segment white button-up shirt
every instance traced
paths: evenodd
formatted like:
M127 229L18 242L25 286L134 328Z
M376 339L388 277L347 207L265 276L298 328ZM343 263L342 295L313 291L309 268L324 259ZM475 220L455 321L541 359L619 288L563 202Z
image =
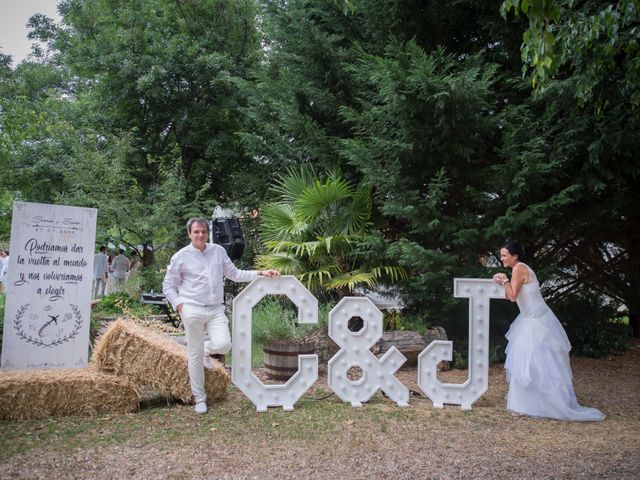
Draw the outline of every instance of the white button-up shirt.
M223 288L223 276L235 282L248 282L257 278L258 272L237 269L221 245L206 243L205 251L201 252L191 244L183 248L173 255L167 270L163 283L163 293L174 308L183 303L205 306L221 305L224 301Z
M108 271L108 257L106 253L100 252L94 256L94 265L93 263L94 271L94 278L99 279L104 279L105 275Z
M114 278L119 279L126 279L128 270L129 272L130 264L128 258L121 254L114 258L112 264L113 274Z

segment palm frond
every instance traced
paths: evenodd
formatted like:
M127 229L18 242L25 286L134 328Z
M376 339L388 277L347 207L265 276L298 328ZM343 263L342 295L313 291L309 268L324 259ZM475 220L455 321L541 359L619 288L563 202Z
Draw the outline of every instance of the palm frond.
M289 254L295 255L299 257L312 257L316 256L317 250L325 245L322 241L317 240L315 241L298 242L294 241L275 241L265 242L265 246L270 250L274 252L286 252Z
M294 204L306 188L314 182L316 174L312 166L308 165L301 165L297 168L291 167L282 175L277 178L273 191L277 193L282 201L287 203Z
M286 275L296 275L308 270L309 265L298 257L285 253L269 253L256 257L256 267L260 269L274 269Z
M290 205L283 203L269 203L262 208L261 215L261 220L260 231L262 238L266 241L284 240L284 239L299 235L304 226L296 222L294 209Z
M382 277L394 281L407 277L405 270L399 267L383 266L367 270L364 265L372 263L367 256L367 245L363 240L371 229L371 188L362 184L356 187L343 178L339 170L326 174L322 180L318 180L312 168L308 166L300 166L286 171L278 180L272 191L278 195L279 201L265 206L261 213L261 234L266 247L270 253L259 257L257 263L260 267L277 269L284 273L295 274L308 288L337 289L353 289L359 285L374 286Z
M296 215L300 221L308 223L313 223L323 214L336 215L337 204L346 199L352 194L352 189L348 181L340 179L331 179L322 183L317 180L307 187L302 192L298 197L295 205L296 209Z
M334 253L342 252L342 250L349 249L361 238L357 235L340 235L333 235L324 237L320 236L316 237L318 241L324 244L325 249L327 253L332 253L332 248Z
M375 274L371 272L364 272L355 270L357 271L348 272L334 277L324 284L327 289L334 289L334 290L346 288L350 291L353 291L358 285L365 285L372 288L377 282Z
M332 277L332 272L330 267L324 266L314 270L310 270L303 273L297 276L297 277L305 286L311 290L315 290L326 285L326 283L330 281Z
M393 282L402 279L407 279L408 275L407 271L403 267L397 266L382 266L371 269L372 273L375 275L376 279L385 278Z
M281 203L268 203L262 207L260 214L260 234L264 240L277 240L283 238L291 234L295 224L294 213L293 208L287 204Z
M352 194L352 203L344 208L340 216L341 224L341 231L346 234L350 234L365 231L369 225L369 221L371 217L372 204L371 201L371 189L360 185Z

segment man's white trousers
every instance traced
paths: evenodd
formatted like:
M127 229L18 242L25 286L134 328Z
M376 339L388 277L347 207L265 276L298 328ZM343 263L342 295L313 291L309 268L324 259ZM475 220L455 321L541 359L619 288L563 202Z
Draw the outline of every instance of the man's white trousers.
M188 368L192 392L196 403L206 401L206 395L204 387L204 370L203 359L204 355L228 353L231 347L231 339L224 305L210 306L202 306L184 303L182 308L181 317L184 325L187 343L188 357ZM205 345L204 338L205 330L209 338Z
M104 278L94 278L93 289L93 299L97 299L105 295L106 279Z

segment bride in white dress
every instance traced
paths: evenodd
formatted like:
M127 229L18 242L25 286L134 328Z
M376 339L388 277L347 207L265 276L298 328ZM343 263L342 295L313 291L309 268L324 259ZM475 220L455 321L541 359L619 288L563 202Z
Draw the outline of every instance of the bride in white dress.
M577 401L572 384L572 376L569 359L570 343L564 330L557 318L545 302L541 295L538 281L532 269L521 261L525 257L522 249L516 242L509 242L500 251L501 261L505 267L512 268L512 280L503 273L496 274L492 280L505 287L506 296L509 300L517 302L520 311L506 335L508 342L505 366L509 388L507 395L507 409L515 414L571 421L599 421L604 419L605 415L597 409L580 406Z

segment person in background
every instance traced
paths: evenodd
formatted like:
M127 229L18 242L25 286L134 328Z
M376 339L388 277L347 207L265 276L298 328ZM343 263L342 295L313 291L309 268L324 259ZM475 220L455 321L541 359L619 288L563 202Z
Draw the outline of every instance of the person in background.
M8 269L9 254L8 251L2 250L0 253L0 293L4 293L6 290L6 282L4 274L5 266L6 265Z
M101 246L98 253L94 256L94 261L93 266L94 274L93 291L92 298L96 299L104 296L108 275L109 268L108 263L108 257L106 253L106 246Z
M128 273L130 268L130 263L128 258L124 255L125 251L124 249L120 249L118 255L113 259L112 263L112 267L114 283L114 290L120 290L127 278Z
M128 278L130 278L136 274L139 270L141 266L141 260L139 255L137 251L136 250L132 250L130 258L130 262L129 273Z
M236 282L250 282L259 276L274 277L280 276L279 272L274 270L258 271L237 270L222 245L207 243L209 226L206 218L191 218L187 223L187 232L191 243L173 255L167 269L163 284L163 292L184 323L188 354L188 370L197 413L207 413L206 393L204 387L204 355L220 357L231 349L231 339L224 304L223 287L224 277ZM205 345L204 338L205 329L208 334L209 340Z

